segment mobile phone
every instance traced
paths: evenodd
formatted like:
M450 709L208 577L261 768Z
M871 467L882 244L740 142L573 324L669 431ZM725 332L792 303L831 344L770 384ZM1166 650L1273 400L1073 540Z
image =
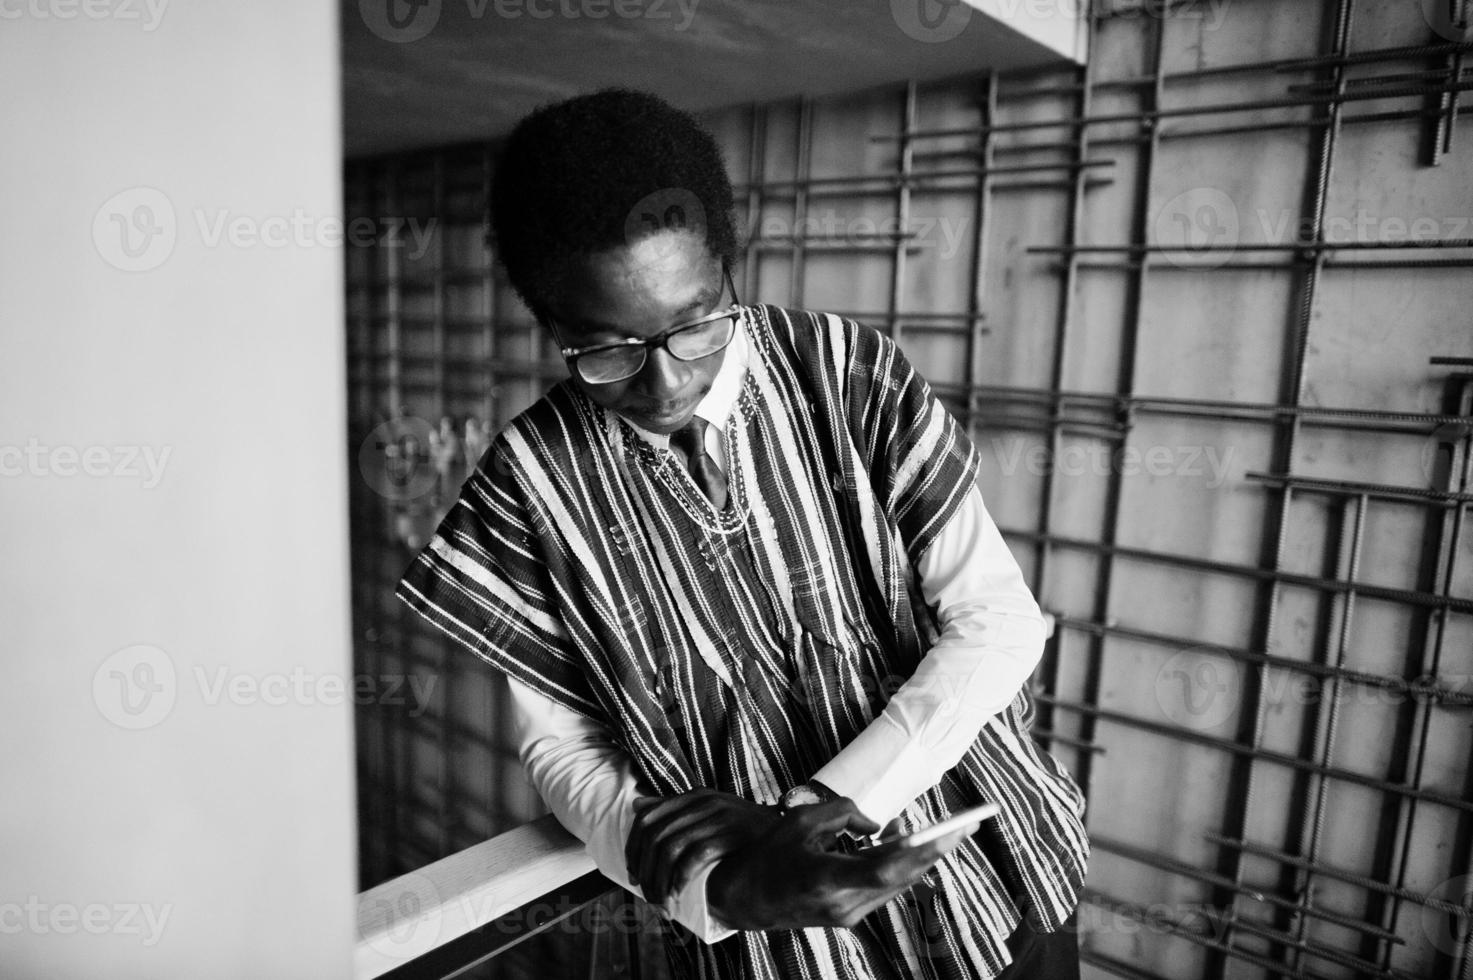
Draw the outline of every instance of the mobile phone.
M896 842L902 847L917 847L933 841L968 826L996 816L1000 811L1000 807L993 802L962 811L937 823L927 826L907 835L903 834L883 837L876 842L876 846Z

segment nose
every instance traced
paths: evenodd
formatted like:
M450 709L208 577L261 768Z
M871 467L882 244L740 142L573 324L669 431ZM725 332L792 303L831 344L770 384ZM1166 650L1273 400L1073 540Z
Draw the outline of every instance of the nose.
M662 349L648 351L646 361L641 373L642 386L650 396L662 399L667 399L678 393L684 386L686 381L686 365Z

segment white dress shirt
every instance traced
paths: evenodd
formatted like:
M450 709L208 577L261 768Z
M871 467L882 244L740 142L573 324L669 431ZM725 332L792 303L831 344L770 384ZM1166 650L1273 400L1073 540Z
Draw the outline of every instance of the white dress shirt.
M960 509L916 563L925 601L937 609L942 635L874 721L811 778L854 801L862 813L883 826L958 763L985 724L1013 700L1040 660L1045 636L1044 618L975 486ZM509 680L521 761L538 792L568 830L584 841L601 873L643 898L630 880L624 852L634 818L633 801L641 795L631 760L603 726L555 702L513 678ZM707 452L725 472L725 427L741 389L751 352L744 327L737 330L710 391L695 410L707 422ZM705 884L717 862L710 862L668 898L663 910L708 943L734 934L710 915ZM668 436L634 429L656 448L668 448Z

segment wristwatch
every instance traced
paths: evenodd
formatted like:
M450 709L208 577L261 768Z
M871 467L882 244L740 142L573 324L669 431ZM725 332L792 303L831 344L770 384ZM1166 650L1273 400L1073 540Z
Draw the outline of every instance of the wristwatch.
M797 785L789 789L782 795L779 805L781 813L786 814L796 807L825 803L839 798L838 794L820 782L813 780L807 783Z

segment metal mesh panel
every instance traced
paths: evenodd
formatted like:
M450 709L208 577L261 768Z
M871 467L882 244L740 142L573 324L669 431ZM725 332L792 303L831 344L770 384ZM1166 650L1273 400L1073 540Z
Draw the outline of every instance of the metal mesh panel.
M1040 705L1035 732L1086 787L1094 853L1081 925L1087 975L1141 977L1468 976L1469 707L1473 702L1473 548L1464 527L1469 500L1473 152L1454 140L1469 41L1409 5L1259 3L1115 5L1094 20L1088 67L741 107L706 117L726 151L749 241L738 281L743 297L852 315L896 337L983 449L982 491L1056 628L1034 682ZM466 471L435 430L444 416L462 443L468 416L497 428L566 372L495 270L482 238L487 146L350 162L348 215L405 230L397 246L381 235L349 252L350 447L362 475L353 492L355 623L360 673L418 673L436 682L423 704L361 706L359 735L364 885L464 847L542 812L516 763L494 678L399 611L388 592Z

